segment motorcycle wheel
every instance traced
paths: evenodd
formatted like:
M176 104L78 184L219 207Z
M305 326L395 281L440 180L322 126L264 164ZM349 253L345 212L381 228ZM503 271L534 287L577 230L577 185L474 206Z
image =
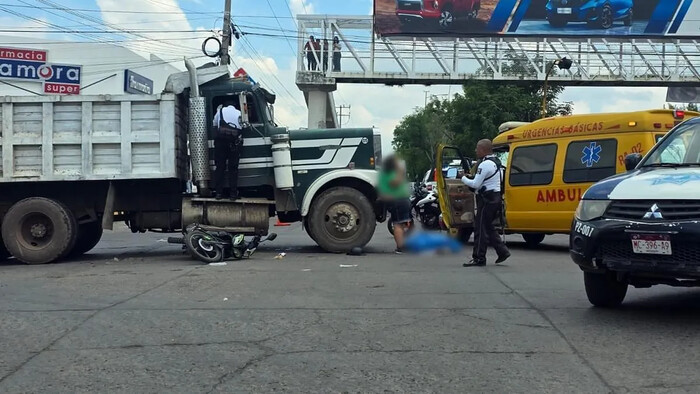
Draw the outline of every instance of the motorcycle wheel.
M209 244L207 240L210 236L204 232L197 230L186 233L184 240L186 247L191 256L205 263L211 263L223 261L223 250L217 245Z

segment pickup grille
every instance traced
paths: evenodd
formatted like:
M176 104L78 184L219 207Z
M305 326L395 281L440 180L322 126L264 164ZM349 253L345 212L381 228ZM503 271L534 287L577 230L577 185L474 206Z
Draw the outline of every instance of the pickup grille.
M638 201L612 201L605 214L605 218L641 221L672 221L695 220L700 219L700 201L663 201L642 200ZM657 212L661 214L663 218L659 219L651 218L645 220L644 216L651 211L651 207L656 204L658 208Z
M421 11L422 7L421 4L422 0L420 1L399 1L398 4L398 10L405 11Z
M696 242L682 241L672 241L672 255L657 255L635 254L632 250L631 240L614 240L601 243L599 250L599 256L605 264L611 267L622 268L628 265L638 268L645 266L650 269L667 267L672 268L694 268L700 272L700 243Z

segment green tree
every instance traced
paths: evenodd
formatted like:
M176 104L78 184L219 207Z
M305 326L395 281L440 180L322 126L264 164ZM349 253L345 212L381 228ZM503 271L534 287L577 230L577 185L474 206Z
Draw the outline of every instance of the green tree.
M440 143L447 143L458 146L466 156L473 156L476 144L480 139L487 138L492 139L497 135L499 125L509 121L535 121L541 117L541 107L543 91L543 84L539 82L519 85L507 84L491 81L467 80L464 85L462 93L455 94L453 98L444 101L433 100L424 108L418 109L404 118L395 130L393 144L396 152L406 160L409 173L413 176L421 175L435 164L436 146ZM564 88L560 86L550 85L547 90L547 116L571 114L573 107L571 102L562 102L558 99ZM535 70L527 59L511 57L504 63L503 72L512 75L525 75ZM487 70L479 70L482 75L487 74Z
M412 179L419 179L435 162L436 146L441 143L449 142L454 138L446 124L446 103L438 100L432 100L425 108L417 109L411 114L405 117L395 130L393 144L396 151L406 162L407 171Z

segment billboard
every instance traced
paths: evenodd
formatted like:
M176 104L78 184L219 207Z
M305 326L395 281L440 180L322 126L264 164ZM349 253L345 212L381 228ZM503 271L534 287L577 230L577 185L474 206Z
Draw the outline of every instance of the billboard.
M43 87L43 92L49 94L80 94L81 72L81 66L67 65L47 63L48 55L47 51L39 50L0 47L0 80L32 81L42 83Z
M660 36L695 37L700 36L700 1L686 0L374 0L375 31L382 36L444 36L448 37L505 35L555 37L570 36L588 36L656 37Z

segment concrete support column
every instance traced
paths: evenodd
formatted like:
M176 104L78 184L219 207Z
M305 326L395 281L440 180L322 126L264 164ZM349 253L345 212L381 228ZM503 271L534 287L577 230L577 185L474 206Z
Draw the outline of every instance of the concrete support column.
M308 117L308 129L327 128L328 96L333 93L320 90L314 90L306 92L307 97Z
M338 89L334 78L329 78L317 72L311 72L303 71L297 73L297 85L304 94L308 110L308 121L307 126L310 129L327 128L338 128L333 92Z

